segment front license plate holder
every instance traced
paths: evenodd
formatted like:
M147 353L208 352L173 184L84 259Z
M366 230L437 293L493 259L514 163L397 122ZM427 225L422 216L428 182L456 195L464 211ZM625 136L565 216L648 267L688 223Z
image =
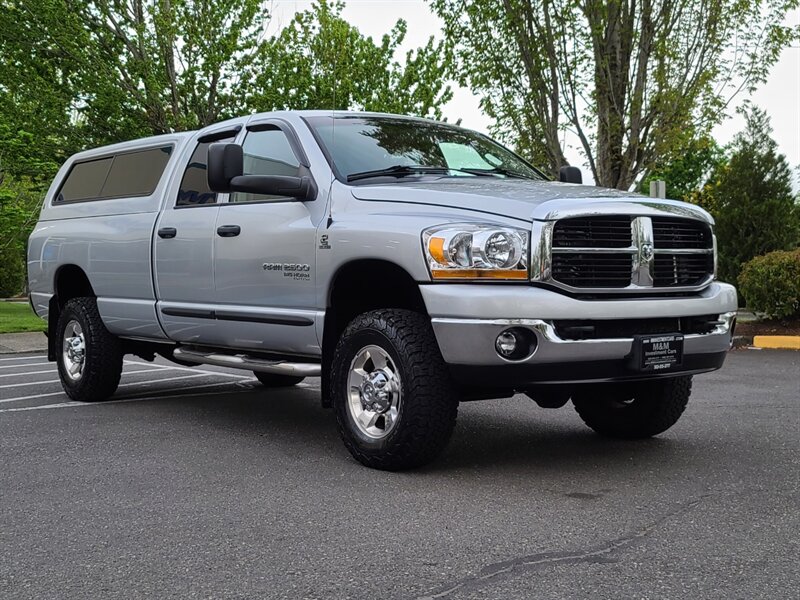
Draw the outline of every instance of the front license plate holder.
M632 369L642 372L667 372L681 366L683 361L684 336L680 334L654 334L652 335L640 335L634 336L632 350L629 360L629 365Z

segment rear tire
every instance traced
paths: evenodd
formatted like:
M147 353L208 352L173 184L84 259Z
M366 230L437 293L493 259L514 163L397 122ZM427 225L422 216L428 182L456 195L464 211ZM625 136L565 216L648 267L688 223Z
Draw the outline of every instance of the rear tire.
M331 367L331 396L341 438L353 457L366 466L383 470L399 470L421 466L434 460L448 443L456 422L458 401L447 367L440 353L429 319L420 313L397 309L383 309L365 313L357 317L348 325L337 344Z
M97 402L109 399L117 389L122 371L124 354L119 339L108 331L103 323L97 308L96 299L91 297L78 297L68 301L61 311L58 320L56 345L58 370L64 391L73 400L84 402Z
M254 375L263 386L270 388L287 387L296 385L302 382L305 378L301 376L291 376L260 372L254 372Z
M635 439L651 437L664 432L676 423L686 408L691 393L692 381L691 375L672 378L626 384L607 384L600 392L599 385L574 394L572 400L576 410L585 423L596 432L607 437L626 439Z

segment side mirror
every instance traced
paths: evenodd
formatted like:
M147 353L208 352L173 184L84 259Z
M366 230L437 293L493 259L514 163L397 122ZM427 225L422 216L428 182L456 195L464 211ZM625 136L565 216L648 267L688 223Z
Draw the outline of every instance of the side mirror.
M231 182L233 178L243 176L243 152L241 146L229 143L213 143L208 147L207 176L209 187L212 191L226 193L231 191Z
M209 146L208 150L207 177L210 189L215 192L227 193L234 192L292 197L301 200L313 200L316 195L316 187L310 177L299 177L272 175L243 175L243 151L241 146L229 143L214 143Z
M559 180L562 182L580 184L582 184L582 174L580 169L576 167L572 166L561 166L559 173Z

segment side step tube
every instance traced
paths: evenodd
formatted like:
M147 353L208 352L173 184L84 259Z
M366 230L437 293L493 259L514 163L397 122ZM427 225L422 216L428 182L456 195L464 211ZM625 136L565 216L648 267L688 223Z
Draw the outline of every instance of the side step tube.
M282 375L305 377L321 377L321 365L317 363L304 363L269 360L241 354L233 355L178 348L173 351L174 358L184 361L199 364L204 364L241 369L252 371Z

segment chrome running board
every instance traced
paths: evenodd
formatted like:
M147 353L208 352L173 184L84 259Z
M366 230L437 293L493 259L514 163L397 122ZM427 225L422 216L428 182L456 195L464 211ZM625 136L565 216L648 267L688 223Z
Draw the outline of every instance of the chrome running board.
M235 355L201 351L181 348L176 348L173 352L174 359L197 364L204 364L282 375L304 377L321 377L321 365L317 363L290 362L278 360L269 360L242 354Z

